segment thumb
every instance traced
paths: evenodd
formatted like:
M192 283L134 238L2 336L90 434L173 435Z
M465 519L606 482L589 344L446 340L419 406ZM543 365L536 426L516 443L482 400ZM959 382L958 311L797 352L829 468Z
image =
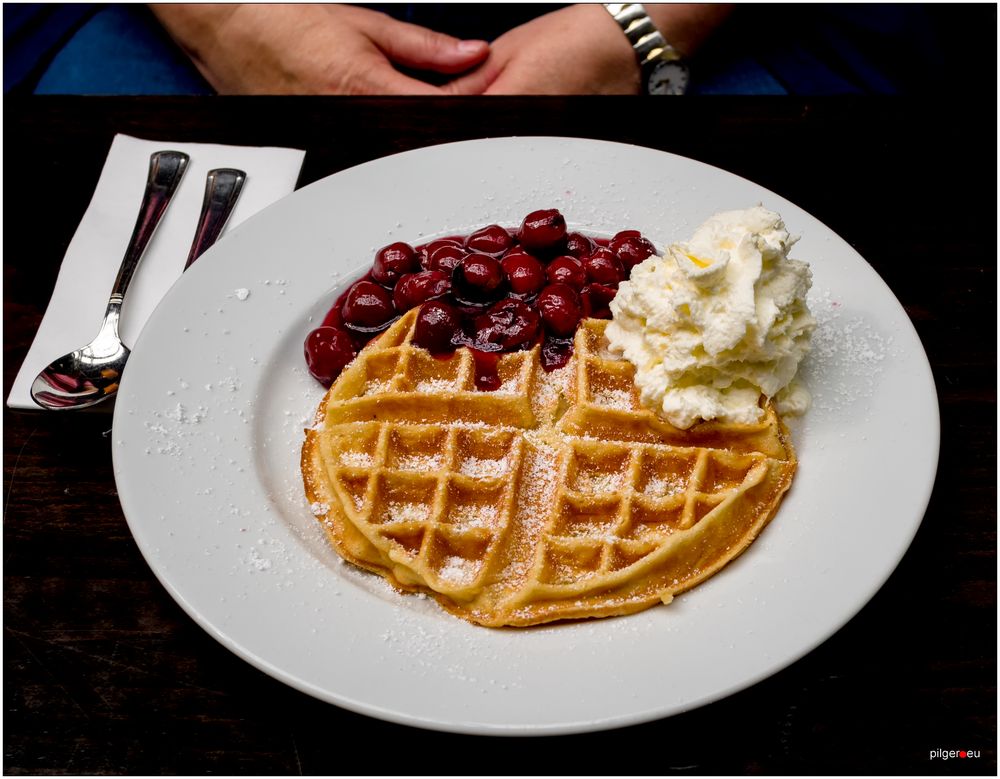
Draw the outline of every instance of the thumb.
M382 24L370 32L371 38L390 60L396 64L419 70L428 70L447 74L463 72L482 62L489 55L489 43L478 40L462 40L416 25L395 21L391 24Z
M501 74L503 69L494 56L490 56L483 64L471 71L460 76L440 87L446 94L455 95L477 95L485 93L487 89L491 87Z

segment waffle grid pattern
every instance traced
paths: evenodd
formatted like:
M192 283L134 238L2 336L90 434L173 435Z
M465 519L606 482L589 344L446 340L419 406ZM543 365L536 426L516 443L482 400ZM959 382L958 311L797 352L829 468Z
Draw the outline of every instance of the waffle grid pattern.
M770 406L756 425L702 425L680 432L640 406L631 365L607 353L603 321L586 320L577 331L574 356L565 370L547 374L540 368L539 347L500 358L501 389L491 393L474 389L474 361L464 348L445 360L411 344L415 312L410 312L361 353L327 394L302 452L307 497L330 510L320 517L335 547L346 559L383 575L401 589L427 592L457 615L485 625L526 625L558 619L628 613L664 600L710 576L744 548L772 516L797 466L784 428Z
M516 483L523 459L524 440L511 431L371 422L349 426L344 434L331 437L331 479L349 518L377 546L384 549L392 560L416 570L436 591L462 596L467 590L480 588L513 515L516 490L507 486Z
M632 447L568 438L565 474L558 480L561 485L538 552L537 579L541 584L562 585L576 592L590 577L607 575L627 569L662 547L672 534L689 529L741 487L747 479L759 479L763 458L702 449L687 450L653 446Z

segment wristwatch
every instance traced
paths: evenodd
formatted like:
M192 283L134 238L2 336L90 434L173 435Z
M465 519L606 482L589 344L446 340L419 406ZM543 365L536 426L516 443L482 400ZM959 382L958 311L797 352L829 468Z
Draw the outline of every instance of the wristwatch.
M689 82L689 68L681 54L669 43L655 26L642 5L638 3L604 3L605 8L618 23L634 49L640 68L644 93L652 95L684 95Z

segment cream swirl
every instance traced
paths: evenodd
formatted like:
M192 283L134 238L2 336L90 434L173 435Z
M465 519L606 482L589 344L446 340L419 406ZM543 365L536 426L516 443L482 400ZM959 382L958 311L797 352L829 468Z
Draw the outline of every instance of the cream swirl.
M613 318L606 331L612 349L634 364L642 402L681 429L712 418L731 423L751 423L761 418L760 394L774 398L780 413L803 413L809 404L808 392L796 378L799 364L809 350L811 334L816 324L805 300L813 278L807 263L787 257L797 238L789 235L779 215L760 206L720 213L705 221L688 241L671 245L662 257L650 257L632 270L631 280L623 282L610 306Z

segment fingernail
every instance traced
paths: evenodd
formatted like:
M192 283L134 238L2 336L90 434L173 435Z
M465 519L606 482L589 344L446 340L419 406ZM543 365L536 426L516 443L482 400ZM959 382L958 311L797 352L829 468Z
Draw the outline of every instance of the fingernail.
M476 40L462 40L457 45L457 49L462 53L469 54L479 52L484 46L488 45L486 41Z

